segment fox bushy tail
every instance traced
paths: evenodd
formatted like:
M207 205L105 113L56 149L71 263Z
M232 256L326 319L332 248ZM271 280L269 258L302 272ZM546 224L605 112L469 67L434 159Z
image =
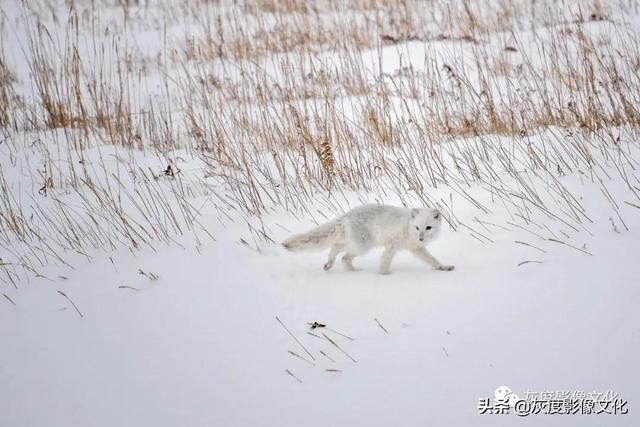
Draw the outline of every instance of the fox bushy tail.
M319 226L307 232L295 235L282 242L282 246L289 251L309 251L325 249L331 246L343 238L343 234L342 225L335 221L333 221Z

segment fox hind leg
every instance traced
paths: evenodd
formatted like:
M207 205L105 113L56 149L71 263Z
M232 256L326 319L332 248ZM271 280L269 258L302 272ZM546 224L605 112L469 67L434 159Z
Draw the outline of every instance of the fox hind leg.
M329 253L327 262L324 264L323 269L326 271L330 270L333 266L335 262L336 258L338 254L344 251L344 245L340 244L336 244L331 247L331 248Z
M353 264L354 255L350 253L346 253L342 258L342 261L346 269L350 271L354 271L356 270Z

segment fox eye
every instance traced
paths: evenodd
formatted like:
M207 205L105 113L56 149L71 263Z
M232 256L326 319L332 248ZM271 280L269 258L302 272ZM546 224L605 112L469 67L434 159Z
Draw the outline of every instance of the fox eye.
M420 227L416 226L416 230L419 230L419 228Z
M426 229L426 230L430 230L432 227L431 226L427 226Z

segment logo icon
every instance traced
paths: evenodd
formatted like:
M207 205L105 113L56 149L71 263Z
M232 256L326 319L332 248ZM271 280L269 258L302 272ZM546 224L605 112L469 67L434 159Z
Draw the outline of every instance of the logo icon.
M508 403L509 407L514 407L516 403L519 399L517 395L507 386L500 386L495 390L494 395L496 401L504 402Z

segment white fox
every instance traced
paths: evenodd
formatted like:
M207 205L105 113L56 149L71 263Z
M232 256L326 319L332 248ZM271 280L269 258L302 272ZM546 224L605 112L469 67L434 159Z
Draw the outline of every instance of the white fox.
M399 250L408 250L431 266L439 270L452 271L455 266L442 264L424 247L427 243L436 238L440 231L443 217L438 210L429 208L415 209L381 205L365 205L354 209L331 221L302 234L295 235L281 243L287 250L294 251L330 249L328 259L324 266L324 270L331 269L338 255L345 251L342 261L348 270L354 270L353 261L354 257L362 255L374 247L384 246L384 251L381 258L379 270L380 274L390 274L390 266L393 258Z

